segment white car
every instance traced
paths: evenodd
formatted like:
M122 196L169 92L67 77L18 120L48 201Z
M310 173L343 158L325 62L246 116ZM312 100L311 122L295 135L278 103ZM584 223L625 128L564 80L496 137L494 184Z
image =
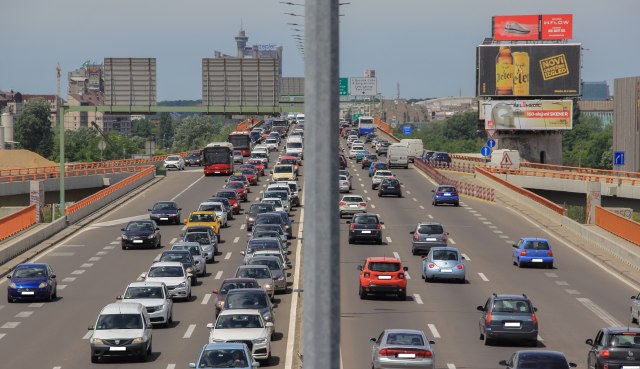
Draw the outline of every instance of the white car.
M342 192L350 192L350 184L346 176L344 175L340 175L339 178L339 191Z
M184 268L183 264L179 262L158 262L153 264L152 264L149 270L140 277L148 282L161 282L165 284L172 299L179 298L187 300L187 301L191 299L191 275Z
M372 180L372 189L377 189L377 188L384 178L395 178L395 176L391 171L385 170L377 170L375 174L373 175Z
M164 166L167 170L169 169L184 170L185 168L185 162L183 158L181 156L177 155L169 155L164 161Z
M276 211L287 211L283 204L281 199L279 198L263 198L261 201L261 202L270 203L274 204L275 210Z
M361 145L356 145L354 144L351 148L348 155L349 159L353 159L355 158L359 151L364 150L364 147Z
M235 150L233 152L233 159L234 163L238 163L242 164L244 159L243 160L243 155L241 151Z
M117 298L123 302L132 302L144 305L149 316L152 324L161 324L166 327L170 326L173 320L173 302L164 283L160 282L151 282L146 281L142 282L133 282L128 285L123 295Z
M258 151L252 151L250 155L251 160L252 159L257 159L261 161L265 166L265 167L268 166L269 160L269 156L268 152L267 152L260 150Z
M240 342L252 342L251 352L254 358L258 360L268 360L271 356L271 336L273 328L273 323L264 321L260 312L258 309L234 309L230 310L224 310L220 312L215 324L210 323L206 326L210 328L209 343Z
M352 215L358 213L367 213L367 202L362 196L358 195L353 195L349 194L343 196L339 203L340 219L345 215Z
M265 146L267 147L269 151L274 151L278 149L279 144L277 139L275 138L268 138L265 142Z
M219 202L203 202L198 207L197 211L213 211L220 220L221 224L221 227L225 228L228 227L228 216L223 203Z

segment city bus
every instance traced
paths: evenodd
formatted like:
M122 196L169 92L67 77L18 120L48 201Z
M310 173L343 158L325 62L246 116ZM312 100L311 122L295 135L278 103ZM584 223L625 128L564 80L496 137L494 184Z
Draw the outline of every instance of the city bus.
M358 118L357 124L358 132L360 136L365 135L372 133L374 133L375 129L374 122L374 118L370 116L362 116Z
M211 142L202 150L204 175L206 176L216 174L229 174L233 173L234 169L233 157L234 145L228 142Z
M251 150L251 142L250 131L245 131L239 132L231 132L228 137L228 142L232 144L234 149L242 152L243 157L249 157Z

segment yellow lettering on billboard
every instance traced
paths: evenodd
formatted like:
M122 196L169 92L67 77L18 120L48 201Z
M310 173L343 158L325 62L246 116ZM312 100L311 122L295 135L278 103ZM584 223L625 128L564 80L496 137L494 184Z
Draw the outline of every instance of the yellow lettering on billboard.
M565 54L558 55L543 59L540 60L539 63L543 79L544 81L549 80L557 78L564 76L569 75L569 69Z

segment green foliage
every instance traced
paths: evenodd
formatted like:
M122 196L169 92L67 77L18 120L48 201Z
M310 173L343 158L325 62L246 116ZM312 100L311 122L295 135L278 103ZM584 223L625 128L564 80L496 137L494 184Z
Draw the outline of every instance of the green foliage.
M608 169L612 168L612 153L613 130L612 125L603 126L601 119L597 117L578 114L579 118L576 122L575 120L573 129L563 133L563 165Z
M132 130L131 132L132 136L136 136L141 137L148 138L154 135L157 130L155 126L147 119L143 119L141 120L136 120L132 122Z
M202 148L211 142L220 141L226 141L229 133L233 131L236 125L224 124L224 118L215 120L208 116L192 116L185 118L177 124L173 143L172 147L172 151L176 152L181 151L187 151Z
M571 219L579 223L584 224L586 220L586 208L585 206L575 205L567 205L567 216Z
M468 112L456 114L443 121L435 121L419 130L414 129L412 136L406 136L402 135L402 125L400 125L394 134L396 137L411 138L418 138L423 140L424 146L427 150L441 151L453 153L477 153L486 142L486 134L483 132L478 133L477 130L478 117L477 113Z
M50 104L43 99L34 99L25 104L22 113L15 124L15 140L19 142L22 148L35 152L44 157L49 157L53 149L53 131L49 120L50 112Z
M174 123L172 118L169 113L161 113L160 119L160 123L158 131L158 137L160 142L163 147L171 147L175 133Z

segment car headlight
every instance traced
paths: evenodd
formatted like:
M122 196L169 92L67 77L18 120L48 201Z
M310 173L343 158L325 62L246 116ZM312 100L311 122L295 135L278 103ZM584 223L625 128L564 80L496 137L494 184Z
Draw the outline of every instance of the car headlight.
M270 284L265 284L265 287L263 288L267 289L271 289L272 287L272 285Z
M147 237L149 239L154 239L155 238L155 234L152 234Z
M12 283L9 284L9 288L15 289L16 288L17 288L16 284L12 282Z
M154 311L159 311L164 309L165 307L165 305L163 304L161 305L149 307L152 309L154 309Z
M281 275L278 279L278 281L281 281L285 279L284 274L282 277Z
M289 224L285 225L285 229L289 229L291 227L288 225Z
M186 269L187 273L192 273L193 271L194 270L190 267Z
M214 338L210 340L213 342L222 343L227 342L223 339L220 339Z
M41 282L38 287L39 288L46 288L48 284L47 282Z
M221 308L223 308L224 304L224 301L219 301L215 303L216 307Z
M183 282L179 284L178 287L186 287L186 282Z
M91 341L91 343L98 345L103 345L104 343L102 339L98 338L92 338Z
M249 216L248 221L252 222L256 220L255 219L254 217L250 217Z
M264 320L268 322L272 322L272 316L270 312L267 312L264 316Z
M268 340L265 338L257 338L259 339L254 339L253 338L252 343L256 344L260 343L264 343Z
M133 339L133 343L142 343L143 341L143 337L137 337Z
M122 237L123 240L127 240L128 239L127 235L123 234Z

